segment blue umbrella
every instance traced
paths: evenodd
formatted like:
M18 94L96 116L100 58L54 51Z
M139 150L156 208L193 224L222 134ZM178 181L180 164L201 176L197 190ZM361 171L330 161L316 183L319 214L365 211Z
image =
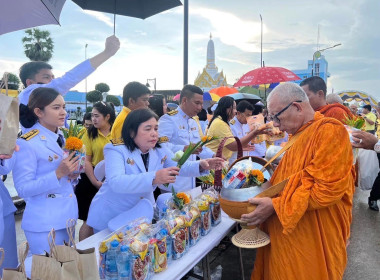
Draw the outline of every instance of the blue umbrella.
M204 92L203 97L203 101L212 101L212 98L209 92Z

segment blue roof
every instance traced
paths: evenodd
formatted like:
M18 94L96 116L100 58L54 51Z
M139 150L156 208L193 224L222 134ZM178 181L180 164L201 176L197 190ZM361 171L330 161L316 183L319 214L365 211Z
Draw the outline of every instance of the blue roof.
M65 102L78 103L86 103L86 93L84 92L73 91L69 91L64 97ZM118 95L117 96L117 97L120 101L121 105L123 102L122 97Z
M65 102L85 103L86 101L86 94L85 92L69 91L64 97Z

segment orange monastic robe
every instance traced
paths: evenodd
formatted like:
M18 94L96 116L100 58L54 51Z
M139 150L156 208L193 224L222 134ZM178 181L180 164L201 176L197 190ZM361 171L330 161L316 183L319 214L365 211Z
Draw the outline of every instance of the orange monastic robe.
M340 121L344 124L344 121L348 115L348 117L353 117L353 115L349 108L348 108L345 106L338 103L333 103L335 104L329 104L321 107L316 110L317 111L318 111L326 117L329 117L334 118Z
M275 212L262 226L263 230L269 234L271 241L270 245L258 249L257 256L251 280L342 280L347 260L346 247L346 242L349 236L352 213L352 205L354 182L353 156L348 134L343 125L335 119L323 117L320 113L316 112L313 120L301 127L296 134L301 133L291 148L286 152L271 179L272 186L288 178L290 179L279 196L272 199Z

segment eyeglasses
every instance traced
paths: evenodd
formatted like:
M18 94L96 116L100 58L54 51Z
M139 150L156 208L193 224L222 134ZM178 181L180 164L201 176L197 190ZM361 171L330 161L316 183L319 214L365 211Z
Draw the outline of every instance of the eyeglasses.
M298 101L293 101L290 103L284 108L276 114L272 116L270 115L268 116L268 120L271 121L273 121L279 124L280 123L280 119L278 117L284 112L292 105L296 102L298 103L302 103L302 101L300 100L296 100Z

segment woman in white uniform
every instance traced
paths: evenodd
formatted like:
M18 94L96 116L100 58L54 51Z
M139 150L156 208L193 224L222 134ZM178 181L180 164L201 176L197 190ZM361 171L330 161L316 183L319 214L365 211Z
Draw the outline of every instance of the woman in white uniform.
M3 268L16 268L18 264L17 253L16 233L15 228L15 224L14 213L16 210L11 197L4 184L0 178L0 201L2 205L0 211L1 212L0 217L1 221L0 230L0 247L4 249L5 255L4 261L0 268L0 277L1 277ZM0 175L5 175L9 173L12 169L15 161L15 156L11 157L7 156L7 159L0 154Z
M149 109L140 109L131 112L125 120L122 131L122 139L118 140L111 140L112 144L107 144L104 149L106 180L92 201L89 212L87 224L94 228L94 231L99 231L107 228L108 222L117 215L128 210L137 204L141 198L145 198L149 200L154 204L153 190L158 186L167 183L174 183L176 175L187 176L199 176L207 172L206 170L222 168L224 160L219 158L215 158L197 161L187 161L180 170L176 166L176 162L172 161L173 153L169 150L165 148L161 148L158 142L158 116Z
M66 115L64 98L52 88L36 88L30 96L28 104L20 114L20 121L23 126L32 129L17 140L20 150L16 155L16 160L13 172L14 183L19 196L25 199L26 205L21 226L25 233L32 254L42 254L46 251L50 252L47 237L50 230L54 228L56 232L56 244L60 245L65 240L70 240L66 231L66 220L71 219L77 219L78 213L77 203L72 184L73 172L78 166L78 158L71 155L63 160L63 153L64 139L62 133L58 128L64 124Z

